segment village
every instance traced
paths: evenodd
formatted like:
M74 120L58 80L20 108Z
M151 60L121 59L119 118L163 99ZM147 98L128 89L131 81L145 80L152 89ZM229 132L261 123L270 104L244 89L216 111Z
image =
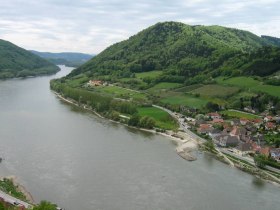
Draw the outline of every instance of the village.
M279 163L280 161L280 148L273 145L268 145L265 136L270 135L275 136L275 138L279 138L280 126L280 117L267 115L260 118L253 119L251 120L243 118L237 119L239 118L229 119L225 120L221 114L217 112L213 112L203 115L201 114L195 118L185 117L181 114L181 121L183 120L185 124L184 125L197 134L205 139L212 140L216 147L220 148L223 152L231 154L239 158L244 159L244 156L250 162L254 162L253 158L255 154L263 155L272 159Z

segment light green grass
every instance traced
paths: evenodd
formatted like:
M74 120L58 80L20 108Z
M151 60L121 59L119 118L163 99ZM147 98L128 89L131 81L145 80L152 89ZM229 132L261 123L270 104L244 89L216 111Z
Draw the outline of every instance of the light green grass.
M195 94L199 94L204 96L213 97L224 97L232 95L238 92L239 90L239 88L237 87L233 87L218 85L205 85L192 91L191 92Z
M155 78L162 74L162 71L149 71L151 72L146 72L138 73L134 74L136 75L136 78L143 79L148 77L153 79L154 78Z
M215 80L219 83L217 84L230 85L241 87L248 88L254 87L258 85L260 85L260 81L254 80L253 78L249 77L235 77L228 79L223 80L225 79L221 77L219 78L218 78Z
M226 115L230 117L241 118L249 119L250 120L259 118L261 117L248 113L239 112L234 110L225 110L227 111L222 111L219 113Z
M179 83L175 83L161 82L163 83L159 83L152 87L153 88L148 89L148 91L152 92L160 90L167 90L177 88L182 86L183 85Z
M178 124L176 120L173 118L166 112L160 109L153 107L142 107L137 109L140 116L148 116L154 119L156 123L156 127L169 130L174 130L178 128Z
M202 84L193 84L195 85L186 86L178 88L174 91L178 92L189 92L199 88L203 86Z
M259 92L267 93L267 94L278 97L280 98L280 86L267 85L263 85L262 82L261 82L250 77L236 77L224 80L221 76L220 78L217 78L216 81L220 84L236 86L244 88L247 88L248 91Z
M200 109L201 108L207 104L208 100L198 97L193 97L195 96L180 94L182 95L176 95L167 97L162 99L161 102L174 105L184 105L189 107L196 108Z
M131 98L139 100L145 100L146 98L146 94L137 91L126 89L121 87L115 86L100 86L95 88L101 92L107 93L108 94L116 96L114 97L124 98L126 99Z

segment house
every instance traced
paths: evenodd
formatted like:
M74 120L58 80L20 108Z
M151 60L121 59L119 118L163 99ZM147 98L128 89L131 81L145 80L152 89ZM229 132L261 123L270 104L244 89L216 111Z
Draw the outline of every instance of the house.
M276 128L276 127L275 123L271 122L267 122L265 125L265 129L268 130L272 130Z
M231 121L231 125L234 126L239 126L241 124L239 119L232 119Z
M264 119L265 122L269 122L273 121L273 117L271 116L266 116Z
M263 120L259 118L258 118L256 119L255 119L252 121L255 127L260 128L260 126L263 122Z
M235 136L246 135L247 130L245 128L241 127L234 126L231 132L230 133L231 136Z
M237 147L237 148L241 153L243 155L247 154L251 152L252 152L253 148L252 144L248 142L244 142L246 143L239 143Z
M212 125L208 124L200 124L199 128L197 130L198 133L202 134L206 134L212 131L213 129Z
M237 146L237 145L239 141L237 137L236 136L224 135L226 136L221 136L220 140L219 141L220 146L225 147L233 147Z
M216 139L214 138L218 136L221 135L221 131L218 129L213 129L213 130L209 132L209 136L213 139Z
M223 124L224 122L224 120L220 118L218 119L216 118L212 120L212 123L215 124Z
M88 83L89 86L100 86L104 83L102 81L98 80L90 80Z
M215 112L213 113L209 113L206 115L212 119L212 120L217 119L221 119L221 115L219 113Z
M241 118L240 121L241 125L246 125L249 121L249 120L245 118Z
M272 158L279 162L280 162L280 148L274 148L270 150L270 154Z
M261 154L266 156L267 158L270 154L270 147L261 147L260 152L259 150L260 154Z

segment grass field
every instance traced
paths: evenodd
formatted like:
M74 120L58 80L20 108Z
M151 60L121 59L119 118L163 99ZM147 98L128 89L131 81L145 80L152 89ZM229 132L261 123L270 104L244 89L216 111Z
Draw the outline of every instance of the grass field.
M195 85L186 86L178 88L174 91L178 92L189 92L199 88L203 86L202 84L193 84Z
M247 77L236 77L224 80L224 78L221 77L216 79L219 85L220 84L236 86L249 89L248 90L248 91L259 92L263 92L273 96L279 97L280 99L280 86L267 85L263 85L260 81L254 80L253 78Z
M203 96L214 97L224 97L229 96L238 92L239 90L239 88L238 87L234 87L219 85L205 85L203 86L198 88L192 91L191 92L195 94L199 94Z
M141 79L149 77L150 78L155 78L162 74L162 71L152 71L148 72L136 73L136 78L137 78Z
M207 104L208 100L199 97L195 97L190 95L182 94L177 94L179 95L170 96L162 99L161 102L169 104L174 104L183 105L194 108L201 108Z
M235 77L227 79L225 79L222 77L218 78L215 80L219 83L217 84L229 85L241 87L248 88L254 87L260 85L260 81L254 80L253 78L249 77Z
M148 89L149 92L152 92L160 90L167 90L177 88L182 86L182 84L180 83L175 83L161 82L163 83L159 83L152 87L153 88Z
M125 98L127 99L130 98L144 100L146 99L146 94L137 91L126 89L121 87L115 86L100 86L95 88L101 92L107 93L108 94L116 96L114 97Z
M227 111L222 111L219 113L226 115L230 117L243 118L250 119L248 120L254 119L261 118L257 116L249 113L246 113L233 110L225 110Z
M161 129L173 130L178 128L178 124L176 120L171 117L168 113L160 109L153 107L142 107L137 109L140 116L148 116L152 118L156 121L156 127L163 128Z

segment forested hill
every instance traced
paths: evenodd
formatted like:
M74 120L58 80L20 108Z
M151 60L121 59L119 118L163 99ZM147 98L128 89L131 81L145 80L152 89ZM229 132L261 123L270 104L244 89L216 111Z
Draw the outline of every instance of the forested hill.
M74 67L80 66L89 60L93 57L93 55L85 54L84 53L68 52L55 53L47 52L40 52L32 50L31 51L31 52L43 58L44 58L57 65L64 65Z
M280 38L273 37L269 36L262 35L261 37L266 40L279 47L280 47Z
M203 81L206 79L222 75L226 76L249 75L256 74L261 75L268 75L280 70L280 52L273 40L267 38L263 38L246 31L218 26L202 26L198 25L192 26L176 22L164 22L152 26L144 30L124 41L112 45L88 62L75 70L68 76L68 79L81 73L89 77L98 77L110 75L110 79L126 77L132 77L135 72L143 72L156 70L163 71L159 79L162 81L191 83ZM255 69L256 65L264 66L269 68L269 73L264 69ZM268 56L264 58L261 57L263 51L268 52Z
M33 76L56 73L59 69L58 67L46 60L41 58L26 50L15 45L10 42L0 39L0 78L7 78L20 77Z

